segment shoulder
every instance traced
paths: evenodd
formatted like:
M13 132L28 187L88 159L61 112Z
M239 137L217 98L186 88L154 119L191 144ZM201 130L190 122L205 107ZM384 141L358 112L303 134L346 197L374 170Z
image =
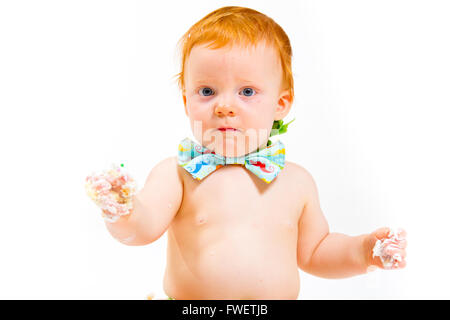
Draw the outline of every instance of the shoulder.
M171 170L176 169L177 164L177 160L176 156L170 156L172 157L168 157L160 161L154 166L153 170L161 170L159 171L167 170Z
M317 187L314 179L311 173L301 165L289 161L285 161L285 168L287 175L292 182L293 186L298 190L309 197L313 197L317 192Z
M295 177L295 179L300 179L301 181L308 182L312 182L313 178L310 172L308 171L302 166L293 162L287 161L285 161L285 167L284 169L289 172L290 177L291 175Z
M178 165L177 156L172 156L164 159L158 162L152 169L149 175L148 179L154 176L165 180L161 180L173 183L178 183L183 184L182 174L180 168L182 168Z

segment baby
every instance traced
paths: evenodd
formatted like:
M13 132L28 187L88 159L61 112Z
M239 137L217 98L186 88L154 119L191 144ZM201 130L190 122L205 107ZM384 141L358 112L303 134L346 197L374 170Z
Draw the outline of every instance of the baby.
M127 245L145 245L153 242L168 231L167 262L164 280L164 292L175 299L297 299L299 292L299 268L313 275L326 278L341 278L363 274L376 268L397 269L405 267L405 231L394 232L389 228L381 228L371 233L355 236L329 232L329 227L320 207L317 188L310 173L299 165L285 160L285 148L281 140L271 144L269 136L285 132L274 125L287 116L293 103L294 91L291 67L291 48L289 39L281 27L269 17L252 9L237 7L224 7L210 13L190 28L181 39L182 50L181 71L178 76L185 112L190 121L193 134L198 143L186 138L178 145L178 155L160 161L151 171L142 189L135 194L129 192L132 179L117 167L113 177L106 175L87 178L91 197L102 194L106 202L97 201L104 213L106 226L114 238ZM126 198L120 190L123 185L127 186Z

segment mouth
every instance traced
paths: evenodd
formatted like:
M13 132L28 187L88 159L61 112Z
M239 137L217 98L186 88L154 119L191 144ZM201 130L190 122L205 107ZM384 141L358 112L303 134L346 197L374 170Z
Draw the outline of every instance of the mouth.
M218 128L218 130L226 132L224 131L238 131L237 129L230 127L220 127L222 128Z

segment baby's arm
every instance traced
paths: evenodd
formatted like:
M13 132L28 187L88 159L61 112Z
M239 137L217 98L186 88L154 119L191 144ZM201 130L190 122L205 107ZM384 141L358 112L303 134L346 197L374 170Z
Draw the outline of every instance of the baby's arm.
M325 278L343 278L365 273L368 271L368 267L372 265L383 267L378 258L372 257L372 249L378 238L387 237L388 228L379 229L373 233L356 236L350 236L339 233L330 233L328 224L320 208L318 193L316 185L311 175L305 170L302 167L299 172L302 183L302 188L306 193L307 200L298 223L298 239L297 252L298 266L304 271L317 276ZM405 267L403 262L399 267ZM405 255L403 250L400 254Z
M178 211L182 201L183 191L183 184L181 176L179 174L176 157L170 157L159 162L151 171L142 189L133 198L133 211L128 215L121 216L118 220L112 223L105 220L106 227L114 238L123 243L129 245L146 245L158 239L167 229Z

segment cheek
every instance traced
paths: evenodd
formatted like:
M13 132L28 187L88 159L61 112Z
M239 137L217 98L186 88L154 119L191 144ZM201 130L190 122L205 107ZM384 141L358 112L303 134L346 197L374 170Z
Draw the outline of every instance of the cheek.
M196 105L195 107L189 107L188 112L189 110L189 117L191 128L195 133L203 133L210 128L210 123L211 115L209 110L207 106L200 106Z
M201 121L208 118L208 108L207 106L195 105L188 105L187 110L188 108L189 115L189 119L190 117L191 121L198 120L196 121Z
M256 103L255 105L248 109L250 111L246 113L246 121L249 127L264 129L269 128L271 130L275 115L273 106L265 101L261 101Z

